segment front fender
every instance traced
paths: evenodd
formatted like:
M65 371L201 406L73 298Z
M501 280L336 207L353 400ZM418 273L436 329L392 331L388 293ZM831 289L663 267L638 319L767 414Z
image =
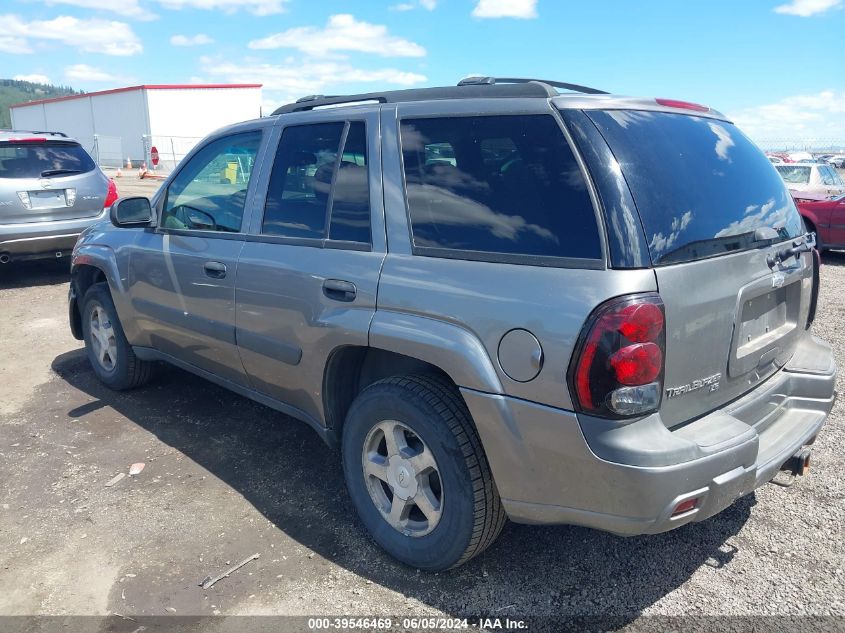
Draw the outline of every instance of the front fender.
M121 276L115 252L111 247L99 244L78 244L74 252L71 264L71 270L74 287L71 300L77 302L81 305L83 299L76 284L78 273L84 266L92 267L101 270L108 284L115 307L122 327L130 343L138 339L138 333L127 291L126 280Z
M492 362L481 341L468 330L446 322L424 317L381 310L377 310L370 326L369 346L401 354L427 362L445 371L458 386L495 394L503 394L503 388Z

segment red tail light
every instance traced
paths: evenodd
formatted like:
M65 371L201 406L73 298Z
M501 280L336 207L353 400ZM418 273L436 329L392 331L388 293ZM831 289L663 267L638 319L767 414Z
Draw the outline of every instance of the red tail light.
M20 144L29 143L46 143L48 139L41 137L25 137L21 138L12 138L4 139L4 143L16 143Z
M660 403L663 387L663 365L665 350L665 321L663 305L659 295L650 293L614 299L600 306L588 320L573 358L569 373L570 384L580 411L602 417L620 418L636 416L656 410Z
M668 107L690 110L700 112L709 112L712 110L707 106L684 101L671 99L658 98L654 100L659 104Z
M104 208L108 208L117 200L119 196L117 188L114 180L110 179L108 187L107 194L104 204Z

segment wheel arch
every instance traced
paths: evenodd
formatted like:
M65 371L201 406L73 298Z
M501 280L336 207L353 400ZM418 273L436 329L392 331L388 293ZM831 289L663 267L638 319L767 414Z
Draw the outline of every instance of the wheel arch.
M81 325L77 319L81 319L81 303L86 292L93 284L103 282L107 284L126 335L130 341L135 340L135 331L134 320L130 319L131 312L128 308L125 283L119 272L114 250L109 247L100 245L83 245L75 252L71 265L71 285L69 313L73 335L81 340Z
M324 369L323 386L323 403L326 427L332 430L335 437L340 438L344 419L356 396L370 385L385 378L398 375L427 375L436 376L458 388L456 384L446 371L424 360L385 349L366 346L350 346L337 347L330 355Z

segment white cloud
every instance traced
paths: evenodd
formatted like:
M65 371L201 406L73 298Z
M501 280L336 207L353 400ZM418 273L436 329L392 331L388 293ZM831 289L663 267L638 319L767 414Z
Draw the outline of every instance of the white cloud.
M731 147L735 146L735 142L731 137L729 131L720 123L714 121L707 124L711 131L716 135L717 139L715 150L718 157L722 160L732 162L728 155Z
M120 82L125 81L120 77L109 73L100 69L84 64L75 64L65 68L65 77L69 80L92 82Z
M794 15L802 17L807 17L826 12L834 8L842 7L843 0L792 0L786 4L777 6L774 11L781 14Z
M429 11L436 9L438 0L418 0L416 1L399 3L389 7L389 10L394 11L399 11L401 12L414 10L420 7Z
M359 21L349 14L331 15L325 28L311 27L296 27L261 39L249 41L249 48L257 49L294 48L315 57L331 56L340 51L351 51L371 53L386 57L424 57L427 51L421 46L408 40L389 34L386 26Z
M29 54L34 52L33 50L25 38L0 34L0 52L11 54Z
M49 78L45 75L41 74L20 74L14 76L13 79L17 81L24 81L33 83L44 84L48 85L52 83Z
M537 0L479 0L472 13L473 17L484 18L512 18L531 19L537 17Z
M839 140L845 139L845 91L826 90L816 94L791 96L776 102L742 109L730 114L730 118L747 134L763 147L772 147L784 140L798 140L810 142L832 139Z
M86 9L91 9L111 12L122 16L139 20L153 20L157 18L157 15L141 7L140 0L43 0L49 5L63 4Z
M97 53L116 56L128 56L140 53L142 49L141 41L127 23L97 19L80 19L69 16L60 16L50 20L34 20L28 22L15 15L0 15L0 22L3 26L4 36L0 40L7 39L16 40L19 47L23 47L20 53L31 49L31 40L44 40L59 43L76 48L82 52Z
M189 47L210 44L214 42L214 40L206 34L200 33L192 36L188 36L180 34L175 35L170 38L170 42L172 46Z
M339 92L336 87L356 83L368 83L406 87L428 81L424 75L391 68L385 68L369 70L355 67L344 61L304 61L290 58L281 63L267 63L249 59L238 62L224 61L218 58L201 57L200 61L205 75L211 78L234 83L261 83L266 91L274 93L265 97L269 100L276 100L280 103L286 103L309 94L323 94L327 92Z
M263 16L281 13L285 11L285 6L290 0L156 0L164 7L170 9L179 9L190 8L210 10L221 10L227 13L234 13L241 9L245 10L255 15Z

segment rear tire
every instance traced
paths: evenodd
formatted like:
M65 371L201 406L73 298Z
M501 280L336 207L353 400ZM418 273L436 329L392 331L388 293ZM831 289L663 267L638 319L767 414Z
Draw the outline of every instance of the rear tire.
M138 387L148 382L152 375L153 364L137 358L127 340L119 320L107 283L98 283L91 286L84 296L81 309L81 323L87 356L94 372L102 383L114 390L124 390Z
M354 400L343 427L342 446L343 468L349 493L361 520L375 541L392 556L410 566L431 571L447 569L462 564L491 545L503 528L506 517L482 445L465 404L456 388L437 378L426 376L396 376L371 384Z

